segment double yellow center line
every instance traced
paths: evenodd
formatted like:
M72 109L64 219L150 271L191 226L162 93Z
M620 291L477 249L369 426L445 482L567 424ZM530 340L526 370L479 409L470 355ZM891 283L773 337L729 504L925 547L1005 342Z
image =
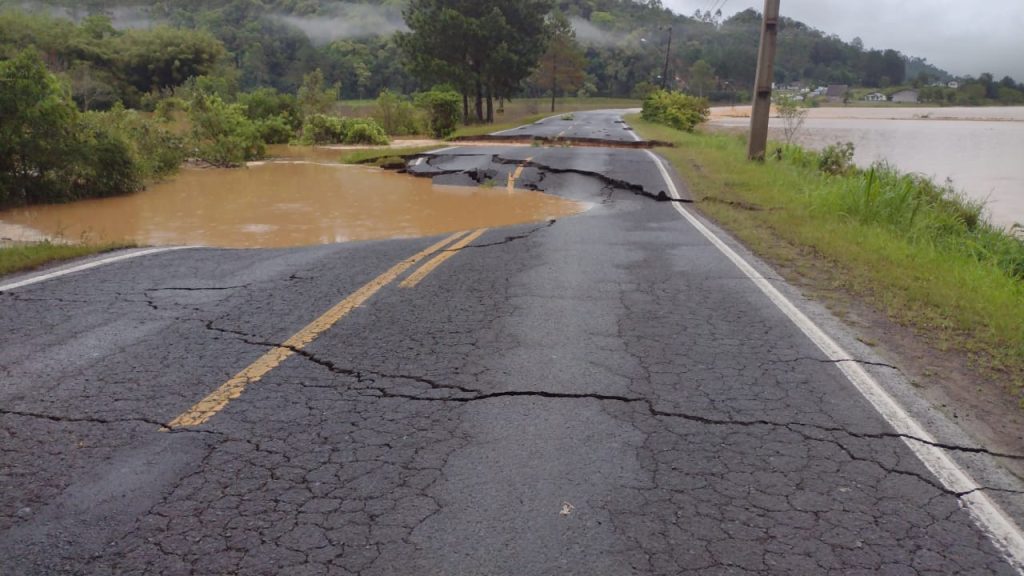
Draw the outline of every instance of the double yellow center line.
M431 272L485 233L487 229L481 229L472 233L462 232L456 233L397 264L340 302L279 346L273 348L167 425L168 430L195 427L205 423L222 410L233 400L241 396L248 385L256 383L290 357L299 352L353 311L364 304L379 291L422 261L451 245L449 249L438 255L408 277L400 286L407 288L415 287Z
M521 176L529 162L532 161L533 157L529 157L512 172L508 176L507 185L507 189L510 195L514 191L515 183Z

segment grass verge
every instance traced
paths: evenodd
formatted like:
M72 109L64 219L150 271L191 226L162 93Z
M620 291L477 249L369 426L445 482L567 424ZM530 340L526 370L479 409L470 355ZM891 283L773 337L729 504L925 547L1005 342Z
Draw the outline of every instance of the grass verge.
M659 149L687 182L701 212L719 223L758 255L787 271L790 277L815 289L858 299L916 333L934 349L964 352L987 381L1004 384L1024 408L1024 244L978 219L980 208L931 183L890 170L858 171L832 177L819 170L815 153L788 149L783 160L770 160L762 164L747 162L743 138L724 134L689 134L647 122L636 116L628 121L645 138L675 142L678 147Z
M430 145L432 146L390 148L355 150L341 155L341 162L345 164L354 164L383 166L392 164L401 161L405 157L428 152L439 149L444 147L444 145Z
M127 244L75 245L55 244L48 242L20 244L0 246L0 276L33 270L48 264L121 249L133 247Z

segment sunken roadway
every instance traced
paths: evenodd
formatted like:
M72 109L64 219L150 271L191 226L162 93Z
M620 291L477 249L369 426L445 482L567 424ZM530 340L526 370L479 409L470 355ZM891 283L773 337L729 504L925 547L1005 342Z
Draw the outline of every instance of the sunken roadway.
M451 185L503 180L589 204L586 213L556 221L449 236L274 250L186 249L151 253L70 273L0 280L0 574L614 575L681 574L1016 574L1020 568L1021 485L998 465L1005 458L973 443L921 401L893 368L688 206L686 187L648 150L517 146L449 148L411 161L409 173ZM552 118L518 134L636 140L615 111Z

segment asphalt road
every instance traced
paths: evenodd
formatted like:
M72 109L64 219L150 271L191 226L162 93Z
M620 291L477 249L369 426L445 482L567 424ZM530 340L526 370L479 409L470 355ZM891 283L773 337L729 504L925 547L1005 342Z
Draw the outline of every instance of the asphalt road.
M598 139L616 142L631 142L641 140L622 119L622 111L606 110L552 116L531 124L496 133L501 136L511 136L515 137L530 136L555 139L560 138L571 139L575 138Z
M1011 512L1013 484L958 491L926 465L912 447L849 380L849 364L829 357L671 201L655 200L671 193L654 158L641 150L494 147L452 149L419 161L410 170L448 184L518 175L517 183L593 204L587 213L558 221L450 238L411 239L272 251L182 250L135 258L3 292L0 303L0 574L624 575L663 574L1016 574L1008 557L982 529L985 511L975 498L988 493ZM589 136L620 128L613 113L583 115ZM955 459L985 456L967 445L941 449ZM784 294L789 289L756 264Z

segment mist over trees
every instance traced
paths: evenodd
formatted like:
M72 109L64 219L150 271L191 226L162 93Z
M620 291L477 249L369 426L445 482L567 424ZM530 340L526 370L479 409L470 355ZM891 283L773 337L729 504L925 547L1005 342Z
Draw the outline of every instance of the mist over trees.
M137 92L177 80L177 71L165 69L163 78L151 78L140 72L148 62L138 54L167 46L163 38L143 34L160 25L206 36L182 36L193 52L176 60L208 67L209 37L220 41L224 64L236 71L239 90L246 91L265 86L294 94L307 74L320 68L328 85L340 84L343 99L374 98L384 89L408 95L442 78L419 58L409 67L395 30L427 29L429 23L402 23L404 15L448 4L467 20L447 24L474 28L466 31L455 29L445 38L456 50L474 41L483 50L502 50L502 42L487 44L483 37L509 33L508 54L484 59L513 66L526 59L515 52L518 38L536 38L533 26L546 15L551 4L573 23L585 62L582 86L589 95L630 97L639 83L661 85L668 26L673 26L675 40L670 56L670 84L687 88L694 65L703 60L715 73L707 92L713 99L746 99L756 67L760 14L750 9L723 20L720 14L675 15L658 0L555 0L531 3L527 21L510 13L520 2L422 2L418 0L366 0L345 3L329 0L160 0L128 8L123 0L42 0L35 5L59 16L81 20L91 15L108 15L109 23L94 22L88 38L76 38L69 24L21 27L0 30L0 44L35 45L59 61L91 63L76 71L82 94L94 106L110 105L111 91L124 93L115 80L131 84ZM952 79L950 75L919 58L910 58L891 50L866 50L861 41L847 42L785 17L781 23L776 79L779 83L848 84L882 88L912 82L924 74L932 81ZM486 89L489 84L493 98L525 92L538 97L550 90L535 82L521 82L533 73L496 74L479 70L470 75L491 78L482 80L481 113L486 118ZM118 40L135 51L136 63L124 62L118 50L96 50L96 39L140 34L144 37ZM469 82L471 113L476 116L475 80L448 76L447 83ZM24 0L0 0L0 9L24 7ZM117 78L109 76L111 60L122 60ZM545 53L541 44L521 44L519 48Z
M411 94L443 81L465 95L464 113L473 118L489 119L488 102L518 95L541 97L557 94L621 97L638 96L638 87L661 86L669 25L675 37L669 57L669 86L703 94L715 101L747 101L756 67L760 15L752 9L727 17L705 12L691 16L673 14L658 0L427 1L423 0L160 0L128 7L123 0L39 0L33 5L21 0L0 0L0 58L32 46L40 51L49 69L68 78L80 109L105 109L119 101L130 107L151 105L153 94L169 89L191 76L218 76L235 92L242 93L265 87L294 95L308 74L321 69L326 86L339 86L341 99L373 99L386 89L397 94ZM847 84L880 88L912 84L921 88L953 77L923 60L891 50L869 50L857 39L847 42L787 18L782 18L775 81L808 85ZM572 46L582 54L582 79L550 81L551 76L536 73L548 43L559 36L537 30L552 7L570 22L577 36ZM984 96L973 87L969 101L1013 102L1021 86L1011 79L1012 85L995 81L983 83ZM935 101L957 101L957 95L934 94ZM429 53L412 47L427 48L430 33L436 40ZM41 13L33 16L18 11L27 6ZM436 12L443 21L416 16ZM440 14L446 6L455 16Z
M523 80L530 75L546 48L548 37L546 18L553 5L551 0L410 0L404 14L409 33L398 33L397 40L411 72L424 83L448 84L457 88L464 96L464 117L469 117L469 102L473 99L475 116L478 121L494 121L494 99L511 97L517 93Z
M569 20L560 12L554 12L550 18L548 24L548 46L530 80L531 85L545 92L549 92L551 97L551 112L555 112L557 95L562 94L572 94L581 89L586 79L584 69L586 62L581 48L576 39L576 34Z

